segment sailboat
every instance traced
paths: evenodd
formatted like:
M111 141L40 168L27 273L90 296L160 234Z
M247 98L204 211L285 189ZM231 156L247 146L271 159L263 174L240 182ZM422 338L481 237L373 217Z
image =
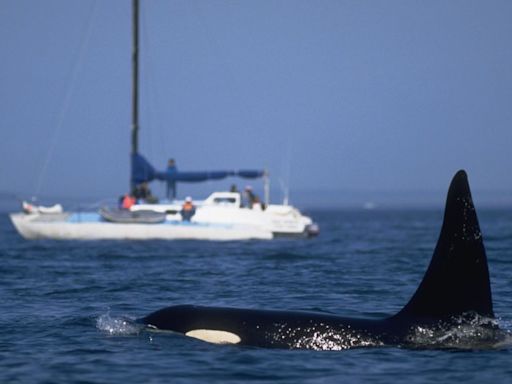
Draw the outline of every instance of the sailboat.
M172 240L182 239L203 240L238 240L261 239L268 240L284 236L300 237L317 235L319 231L318 226L311 218L304 215L296 208L287 204L270 204L268 174L263 170L232 170L197 172L181 172L171 161L165 171L156 170L139 152L138 145L139 125L138 121L139 21L139 0L132 0L133 16L132 97L131 164L130 192L120 203L120 207L111 208L105 207L95 212L69 212L64 210L60 204L50 207L39 206L24 202L22 212L10 214L10 219L21 236L27 239L86 240L122 239L143 240L153 239ZM197 182L223 179L229 177L239 177L247 179L263 179L264 183L265 198L261 203L250 190L244 192L251 198L245 205L242 193L234 190L214 192L204 200L192 202L188 196L184 201L176 198L176 184L184 182ZM157 202L145 193L148 183L157 180L167 183L168 200Z

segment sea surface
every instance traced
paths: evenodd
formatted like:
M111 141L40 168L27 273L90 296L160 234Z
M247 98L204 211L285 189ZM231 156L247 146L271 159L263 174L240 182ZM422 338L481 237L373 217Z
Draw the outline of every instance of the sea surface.
M320 225L321 235L313 239L232 242L160 241L133 242L128 241L78 242L72 241L24 241L15 231L4 212L0 216L0 383L228 383L232 382L309 383L428 383L433 382L512 383L512 341L485 348L423 348L379 347L334 351L298 350L275 350L210 344L180 335L147 331L132 321L165 306L180 304L195 304L249 308L321 311L349 317L381 318L396 312L409 300L420 282L430 260L442 222L443 210L374 210L307 211ZM501 327L512 331L512 210L484 210L478 212L488 256L495 312Z

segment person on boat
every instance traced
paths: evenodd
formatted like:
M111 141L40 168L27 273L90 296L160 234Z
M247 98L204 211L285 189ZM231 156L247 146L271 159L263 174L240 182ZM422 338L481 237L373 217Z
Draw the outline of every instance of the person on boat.
M196 211L196 209L194 205L190 196L187 196L184 203L182 207L181 214L183 222L184 221L191 221L191 219L194 215Z
M230 188L230 192L234 193L238 193L240 197L240 207L243 207L242 195L239 191L236 185L237 184L232 184Z
M251 209L257 208L261 209L262 208L261 203L259 198L253 191L251 186L246 186L245 191L245 195L247 196L248 202L248 207Z
M168 161L167 168L167 174L169 177L167 181L167 198L173 200L176 198L176 183L172 178L173 175L176 175L177 171L176 163L174 159L170 158Z
M129 194L125 194L127 195L124 195L121 201L121 208L129 210L136 202L136 198L133 196Z
M154 196L152 194L147 182L143 182L135 187L133 192L133 196L138 200L140 199L149 204L154 204L158 202L158 199Z

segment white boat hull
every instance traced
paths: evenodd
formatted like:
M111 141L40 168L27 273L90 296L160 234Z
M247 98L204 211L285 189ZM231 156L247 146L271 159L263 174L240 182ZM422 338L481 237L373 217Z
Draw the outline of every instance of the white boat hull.
M46 212L36 209L10 215L11 220L19 233L26 239L89 240L125 239L138 240L160 239L167 240L189 239L194 240L217 240L221 241L258 239L267 240L282 236L293 237L318 235L318 228L309 217L302 215L296 208L286 205L270 205L265 208L252 208L242 207L239 193L215 192L206 200L196 202L197 208L190 221L186 221L181 215L181 202L154 204L138 204L133 206L130 211L108 211L103 209L99 212ZM136 222L143 213L152 212L163 219L158 222ZM105 218L105 212L116 213Z
M132 224L114 223L99 221L92 222L82 221L69 221L63 217L59 219L48 217L54 215L30 215L19 213L9 215L19 234L26 239L84 240L148 240L152 239L171 240L185 239L196 240L213 240L222 241L260 239L265 240L274 238L272 232L255 226L207 224L180 222L167 222L160 224Z

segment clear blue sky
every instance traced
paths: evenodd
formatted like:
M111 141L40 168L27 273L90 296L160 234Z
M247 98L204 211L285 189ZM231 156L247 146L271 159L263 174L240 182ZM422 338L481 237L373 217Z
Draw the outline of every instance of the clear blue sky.
M298 1L194 1L142 0L141 63L141 151L156 167L164 168L168 157L175 157L181 170L248 168L268 168L278 197L280 179L294 191L317 189L333 191L442 191L443 195L453 173L461 167L468 171L473 189L512 195L512 1ZM127 0L92 1L88 0L1 0L0 5L0 132L0 190L22 195L115 197L127 190L129 174L131 63L131 2ZM229 181L206 186L210 189L230 185Z

